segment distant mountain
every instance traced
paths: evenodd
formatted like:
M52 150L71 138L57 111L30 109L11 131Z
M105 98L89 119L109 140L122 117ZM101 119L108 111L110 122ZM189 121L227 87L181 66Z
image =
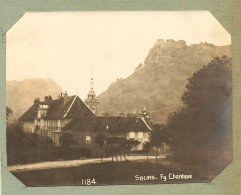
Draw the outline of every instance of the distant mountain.
M58 98L57 97L62 91L61 87L52 80L50 79L27 79L23 81L7 81L6 86L6 101L7 106L13 110L13 117L17 119L18 118L32 105L35 98L38 97L43 100L45 95L50 95L54 98Z
M185 41L164 40L160 39L155 44L153 48L149 52L143 64L138 65L132 75L125 79L119 79L115 82L111 84L107 90L98 96L100 102L99 112L104 113L108 111L110 114L117 115L120 113L137 112L145 107L151 114L152 119L165 123L169 114L177 109L181 104L180 98L185 90L185 86L187 82L187 78L202 67L208 64L213 57L225 55L231 57L231 45L225 46L217 46L208 43L194 44L187 46Z

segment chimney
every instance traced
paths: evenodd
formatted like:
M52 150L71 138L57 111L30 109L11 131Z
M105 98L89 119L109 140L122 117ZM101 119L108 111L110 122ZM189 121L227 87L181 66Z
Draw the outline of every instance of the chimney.
M39 104L40 103L40 99L39 98L35 98L34 103L35 104Z
M50 95L49 96L45 96L45 103L47 104L51 104L52 98Z
M67 91L65 91L64 95L63 93L64 97L64 98L68 97Z
M62 92L58 95L58 99L61 99L62 97Z
M49 97L47 96L45 96L45 102L47 103L49 99Z

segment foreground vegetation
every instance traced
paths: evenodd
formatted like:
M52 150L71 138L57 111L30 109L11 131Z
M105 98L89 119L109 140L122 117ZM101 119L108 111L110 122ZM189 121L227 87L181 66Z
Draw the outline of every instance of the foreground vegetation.
M50 161L63 160L68 160L79 159L82 157L87 157L87 158L91 156L91 151L87 149L81 148L81 149L65 147L54 147L53 141L48 137L40 136L34 133L30 134L23 133L22 129L15 123L13 123L7 126L7 159L8 165L24 164L31 163Z
M201 167L212 170L218 170L229 164L232 160L232 80L232 68L231 59L226 56L216 57L208 64L192 75L188 80L185 91L181 99L184 105L184 106L170 116L167 124L164 129L170 138L174 160L184 164L187 164Z

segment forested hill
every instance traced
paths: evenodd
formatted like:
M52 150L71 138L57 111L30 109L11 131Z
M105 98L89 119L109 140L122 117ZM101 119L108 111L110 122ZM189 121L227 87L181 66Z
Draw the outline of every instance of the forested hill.
M13 117L17 119L18 118L32 105L35 98L39 97L42 101L46 95L51 95L55 100L57 97L62 91L61 87L52 80L50 79L42 79L38 78L40 79L28 79L21 81L7 81L6 86L6 102L7 106L13 110Z
M217 46L207 43L194 44L187 46L185 42L181 40L179 41L169 40L165 41L160 39L155 44L150 50L143 64L139 64L133 74L124 79L119 79L110 85L108 89L98 96L100 102L99 113L104 113L108 111L110 114L117 115L120 113L126 113L136 111L136 112L145 107L151 114L152 119L165 123L169 114L177 109L181 104L180 98L183 94L187 83L187 79L195 72L210 62L213 57L225 55L231 57L231 45L225 46Z

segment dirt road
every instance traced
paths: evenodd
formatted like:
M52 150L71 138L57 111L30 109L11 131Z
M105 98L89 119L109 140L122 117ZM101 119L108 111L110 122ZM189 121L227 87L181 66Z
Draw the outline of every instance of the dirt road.
M93 158L89 159L72 160L64 161L55 161L43 162L27 164L22 165L18 165L8 166L8 170L11 172L16 172L29 171L36 170L49 169L58 168L73 167L87 164L96 163L101 163L101 162L100 158ZM127 160L132 161L141 161L146 160L146 156L127 156ZM103 158L103 162L108 162L112 161L112 158L110 157L106 158ZM153 156L149 156L149 160L154 159L157 157ZM158 159L162 158L163 160L164 156L158 156ZM116 158L113 159L116 161ZM120 160L120 158L117 159ZM122 160L124 160L123 157Z

